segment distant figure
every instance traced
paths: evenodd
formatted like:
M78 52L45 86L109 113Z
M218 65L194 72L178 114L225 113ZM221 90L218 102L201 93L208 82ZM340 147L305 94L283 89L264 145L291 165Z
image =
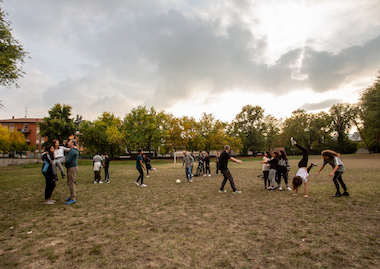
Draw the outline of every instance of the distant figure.
M207 151L204 156L204 160L205 172L204 176L207 176L207 172L208 172L208 176L211 177L210 166L210 157Z
M185 151L183 151L183 163L182 167L186 166L185 167L185 171L187 180L187 182L193 182L192 168L193 166L194 160L192 156Z
M219 163L220 153L218 150L217 152L215 160L216 170L216 175L218 175L219 167Z
M280 150L279 153L279 158L277 176L277 182L279 187L278 188L281 192L282 188L281 181L281 176L283 177L286 185L286 190L290 191L292 190L289 186L288 180L288 176L290 169L290 165L285 151L284 150Z
M220 170L224 177L222 184L219 190L219 193L223 193L227 192L224 188L225 185L228 179L230 182L230 184L233 191L232 194L238 194L242 192L236 189L234 181L229 169L228 168L228 160L231 159L231 161L238 163L242 163L242 161L230 156L229 151L230 153L230 146L226 145L223 152L221 153L219 162L220 168Z
M333 168L333 171L328 175L330 176L334 176L333 179L336 189L336 194L332 197L349 196L349 193L347 192L347 188L344 182L343 183L342 175L345 170L345 167L339 157L341 155L331 150L325 150L323 151L322 152L323 164L319 170L316 175L318 176L321 170L328 164ZM340 189L339 182L342 187L344 192L342 193L341 194Z
M104 155L104 162L103 166L105 174L104 182L109 183L110 183L109 170L110 157L109 157L107 153L102 154Z
M104 182L101 179L101 175L102 161L102 157L101 157L99 152L97 152L95 156L93 158L93 162L94 180L94 184L98 183L101 184Z
M139 172L140 175L139 176L135 183L138 187L139 186L139 182L140 180L140 185L141 187L145 187L148 186L143 183L144 172L143 174L143 169L145 169L144 165L143 164L143 160L142 156L143 154L143 150L141 149L140 148L139 153L136 159L136 168Z
M276 188L275 186L277 174L278 164L279 159L278 158L278 153L279 152L275 151L271 154L272 158L272 159L265 161L261 161L261 163L266 163L270 164L270 168L268 178L270 182L271 186L266 189L271 190L276 190Z
M147 176L145 177L149 178L149 171L154 171L157 169L153 168L152 169L151 163L151 159L145 155L143 155L143 161L145 162L146 166Z
M270 164L267 162L270 161L272 157L269 151L266 151L264 154L262 168L263 175L264 181L264 187L261 189L267 189L267 187L270 188L269 174L270 168Z

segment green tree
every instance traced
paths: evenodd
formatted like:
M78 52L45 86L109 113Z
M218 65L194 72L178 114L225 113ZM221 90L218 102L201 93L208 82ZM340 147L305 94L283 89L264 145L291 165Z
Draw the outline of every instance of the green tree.
M40 135L43 137L47 135L48 139L47 143L51 143L53 139L58 139L61 141L67 138L75 133L75 126L71 117L70 119L72 106L67 105L55 104L48 112L50 117L44 117L44 122L39 124L40 130Z
M124 137L127 143L127 147L130 154L132 150L136 150L140 148L147 149L150 153L153 149L156 153L159 147L165 144L167 136L167 115L163 112L157 112L154 108L148 109L145 107L140 106L132 109L132 111L125 115L122 130L123 128Z
M232 123L232 128L233 132L237 134L241 140L243 145L242 153L247 154L250 150L254 152L262 150L264 146L264 136L263 132L264 128L264 109L258 106L245 105L242 110L239 114L238 113Z
M197 122L194 117L183 116L180 120L182 127L183 130L181 136L183 140L185 146L187 150L191 151L196 150L202 150L202 140L201 136L198 131L199 127Z
M25 74L21 66L24 62L24 59L27 53L24 50L22 46L12 35L11 23L7 20L5 11L3 11L0 6L0 85L8 87L14 84L18 88L16 81Z
M281 124L280 120L279 120L271 115L267 115L269 116L265 116L264 120L263 131L263 135L265 136L265 140L266 150L269 150L275 147L276 143L280 142L279 141L280 126Z
M358 112L356 106L352 104L348 103L339 103L332 106L329 111L330 112L331 124L333 131L334 131L338 141L337 150L341 153L346 153L344 149L346 143L349 143L347 138L348 132L352 126L353 122L355 121L358 116Z
M125 143L123 135L121 128L122 122L120 118L115 116L113 113L103 112L102 115L92 122L88 121L83 121L80 126L80 143L84 146L86 153L92 155L98 152L102 153L107 152L112 159L114 159L116 155L119 155L123 153L125 149Z
M361 110L360 117L363 124L364 129L362 133L363 138L367 141L367 148L379 153L380 133L380 78L380 69L373 84L364 90L361 94L359 105Z
M213 149L222 149L225 141L226 134L225 129L228 124L220 121L221 120L216 120L212 114L203 113L199 122L197 125L198 132L201 137L201 145L204 150L209 151Z
M30 150L29 149L29 147L27 143L25 135L23 133L16 130L15 129L11 131L7 128L4 127L0 125L0 150L3 154L6 153L13 152L20 153L20 154L24 151Z
M181 123L181 118L174 117L172 114L168 114L167 117L168 128L167 129L167 137L166 144L165 146L170 150L168 151L174 150L174 153L175 152L180 149L181 149L185 146L183 141L182 134L184 130L184 128Z

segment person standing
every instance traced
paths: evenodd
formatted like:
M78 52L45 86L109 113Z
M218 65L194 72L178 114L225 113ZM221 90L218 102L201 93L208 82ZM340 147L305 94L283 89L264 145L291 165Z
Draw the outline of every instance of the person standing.
M204 156L205 173L204 177L205 176L207 176L207 172L208 172L208 176L211 177L210 164L210 157L208 152L206 152Z
M218 175L219 167L219 163L220 153L221 152L217 151L215 162L216 166L216 175Z
M65 199L68 202L64 203L68 205L71 204L76 203L76 194L75 183L76 175L78 171L78 160L79 152L77 148L76 149L77 143L75 140L72 139L68 141L67 145L70 150L67 155L66 158L65 166L67 169L67 183L70 190L70 198Z
M268 186L269 189L270 187L269 174L270 168L270 164L268 164L268 161L270 161L272 157L269 151L267 151L264 153L262 169L264 181L264 187L261 189L267 189L267 184Z
M104 155L104 165L103 165L105 173L105 177L104 182L109 183L110 183L109 174L109 168L110 158L107 153L102 154Z
M227 192L224 188L225 185L228 179L230 182L230 184L233 191L232 193L235 194L242 193L236 189L234 181L232 176L228 168L228 160L231 159L231 161L238 163L242 163L242 161L230 156L229 151L230 153L230 146L226 145L223 152L221 153L219 161L220 169L221 172L224 177L222 184L219 190L219 193L223 193Z
M183 151L183 164L182 166L183 168L185 164L185 169L187 181L189 182L193 182L192 168L193 166L194 160L192 156L185 151Z
M98 183L97 182L101 184L103 183L101 179L101 173L102 161L102 157L101 157L99 152L97 152L95 156L93 158L93 162L94 180L94 184Z
M143 155L143 161L145 162L147 174L146 178L149 178L149 171L152 169L151 164L151 159L145 155Z
M44 204L49 205L53 205L56 201L51 199L51 196L54 190L56 185L55 180L55 176L52 170L52 165L54 157L54 146L51 145L46 147L44 152L42 155L43 165L41 171L45 178L46 187L45 188L45 200Z
M140 174L136 182L134 183L138 186L144 187L148 186L143 183L144 172L143 174L143 169L145 169L145 168L143 164L143 157L142 159L143 152L141 148L139 151L139 153L136 159L136 168L139 172ZM140 185L139 186L139 181L140 181ZM141 179L141 182L140 180Z

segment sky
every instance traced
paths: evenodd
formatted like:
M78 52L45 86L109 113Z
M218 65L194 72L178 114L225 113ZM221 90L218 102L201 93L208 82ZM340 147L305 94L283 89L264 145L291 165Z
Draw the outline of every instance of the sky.
M0 87L0 99L4 107L0 109L0 119L21 118L40 118L48 116L48 110L57 103L71 105L73 117L81 114L85 120L94 120L104 112L111 112L121 118L138 106L153 107L157 110L164 110L178 117L189 116L199 119L203 112L213 114L215 118L230 123L245 105L260 106L264 109L264 114L284 119L291 116L292 111L300 108L312 113L327 111L334 104L341 102L357 103L361 92L372 84L380 67L380 5L378 0L268 0L264 1L234 0L62 0L4 0L0 7L8 13L7 18L11 21L14 35L28 53L23 68L26 74L18 80L19 87Z

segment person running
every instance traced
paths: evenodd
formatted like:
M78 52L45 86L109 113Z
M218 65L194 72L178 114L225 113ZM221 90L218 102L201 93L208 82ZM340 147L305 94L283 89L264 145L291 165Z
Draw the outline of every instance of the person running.
M219 161L220 169L221 172L224 177L221 186L219 190L219 193L223 193L227 192L227 191L223 189L228 179L230 182L230 184L233 191L232 193L235 194L243 193L242 192L236 189L235 185L234 180L228 168L228 160L231 159L231 161L238 163L242 163L242 161L230 156L230 146L226 145L223 152L221 153Z
M267 189L267 187L270 188L269 173L270 169L270 165L268 162L272 157L269 151L266 151L264 154L263 158L262 169L264 181L264 187L261 189Z
M145 162L146 166L147 175L146 178L149 178L149 171L154 171L157 169L153 168L152 169L151 163L151 159L145 155L143 155L143 161Z
M308 162L308 150L299 145L298 144L291 136L291 143L293 147L294 145L298 148L303 152L303 156L299 163L298 164L299 169L296 175L293 179L293 189L294 189L296 193L292 194L294 196L298 195L298 189L302 184L304 181L305 187L305 195L302 197L308 197L307 177L309 176L310 169L314 166L318 166L314 163L310 163L312 164L308 167L307 168Z
M185 151L183 151L183 163L182 167L186 166L185 167L185 171L187 180L187 182L193 182L192 167L193 167L194 159L191 154L187 154L187 152Z
M289 187L288 180L288 176L290 169L290 167L288 159L286 154L284 150L280 150L279 153L279 158L277 174L277 181L279 188L278 186L279 191L282 191L281 178L282 177L283 177L286 185L286 190L290 191L293 190Z
M62 179L66 177L65 176L64 169L62 165L65 161L65 157L64 152L66 152L70 151L70 149L59 145L59 140L55 139L51 142L53 143L54 151L54 159L52 165L52 170L55 177L55 180L58 180L57 171L57 165L62 175Z
M136 168L139 172L140 175L139 176L135 183L138 186L144 187L148 186L143 183L144 172L143 174L143 169L145 169L144 165L143 164L143 160L142 156L143 154L143 150L141 149L140 148L139 153L136 159ZM140 180L140 184L139 186L139 182Z
M56 201L51 199L51 197L56 185L55 180L55 176L52 170L52 165L54 157L54 145L50 145L45 148L45 150L42 155L43 165L41 171L45 178L45 200L44 204L47 205L51 205L55 203Z
M110 157L109 157L107 153L102 154L104 155L104 166L103 164L105 175L104 182L109 183L110 183L109 170Z
M347 192L347 188L344 182L343 183L342 175L345 170L345 167L339 157L341 155L331 150L325 150L321 153L323 160L323 164L317 173L316 176L318 176L321 170L328 164L330 164L333 169L333 171L328 175L330 176L334 176L333 179L336 189L336 194L332 197L349 196L349 193ZM344 192L342 193L341 194L340 189L339 182L342 187Z
M206 152L204 158L205 172L204 176L207 176L207 172L208 172L208 176L211 177L210 166L210 157L208 152Z
M99 152L97 152L95 156L93 158L93 162L94 180L94 184L98 183L101 184L104 182L101 179L101 173L102 161L102 157L101 157Z

